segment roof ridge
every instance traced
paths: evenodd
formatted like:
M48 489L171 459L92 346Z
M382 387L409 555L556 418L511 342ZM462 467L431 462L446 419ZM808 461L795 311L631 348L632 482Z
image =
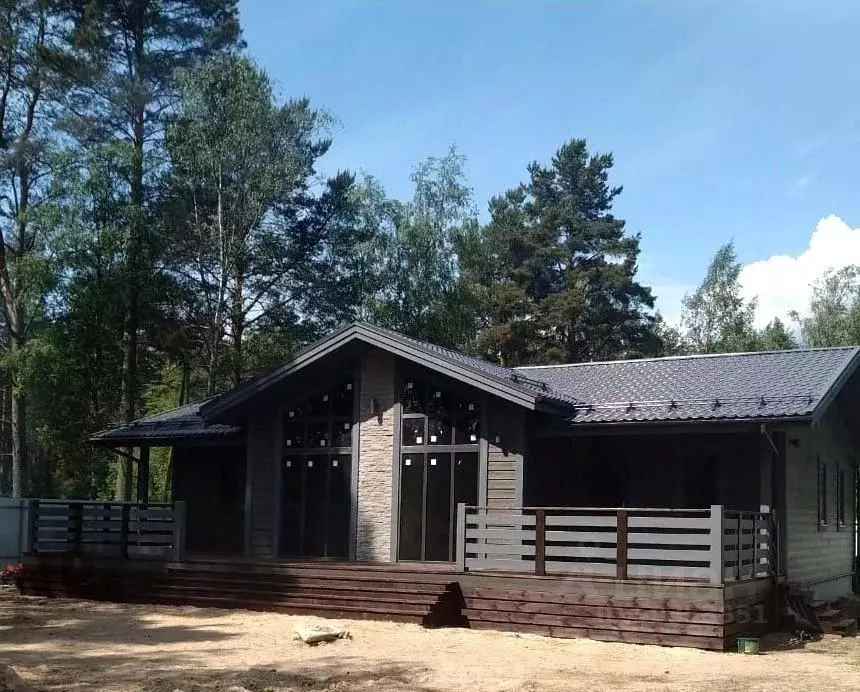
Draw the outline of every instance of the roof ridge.
M588 361L569 363L545 364L513 367L513 370L530 370L616 364L705 359L712 359L730 357L740 357L757 356L790 353L802 353L832 351L859 352L860 346L832 346L830 347L818 347L791 349L781 349L762 351L751 351L703 354L691 354L667 356L638 358Z

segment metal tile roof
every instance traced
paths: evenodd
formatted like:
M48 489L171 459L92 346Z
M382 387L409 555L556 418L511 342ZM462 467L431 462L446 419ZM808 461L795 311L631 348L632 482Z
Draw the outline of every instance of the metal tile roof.
M479 374L497 379L531 394L535 394L542 398L568 405L573 405L582 402L567 392L555 389L551 383L514 368L510 368L452 349L403 335L391 330L371 325L361 324L364 328L386 336L399 342L445 359L455 364L465 367Z
M823 400L838 390L837 384L856 367L860 349L847 347L733 354L708 355L516 368L531 378L545 381L555 390L564 392L579 401L570 420L574 425L655 421L811 418Z
M129 424L123 424L98 432L90 438L91 442L116 446L122 443L144 442L159 440L200 440L218 438L229 438L241 435L241 427L221 424L205 424L199 413L201 405L210 400L205 400L141 418Z

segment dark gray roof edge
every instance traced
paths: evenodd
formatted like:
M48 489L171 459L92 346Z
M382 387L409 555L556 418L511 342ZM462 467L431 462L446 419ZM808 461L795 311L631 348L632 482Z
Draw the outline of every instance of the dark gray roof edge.
M522 387L485 372L481 372L464 364L456 363L451 359L417 347L388 330L382 330L362 322L353 322L305 348L288 362L249 381L201 406L200 413L204 420L208 420L242 403L255 394L318 360L357 338L367 343L457 379L462 382L529 409L535 409L543 397Z
M818 347L756 351L746 351L702 354L692 354L638 358L586 361L566 363L514 366L513 370L535 370L561 368L573 368L604 365L623 364L629 364L672 361L714 359L734 357L750 357L790 353L796 353L844 351L860 351L860 347L850 346L829 346L827 347Z
M826 388L824 394L820 399L814 410L812 418L812 423L814 426L819 424L824 415L838 395L842 388L848 380L856 371L860 362L860 348L854 346L852 355L848 361L834 376Z
M668 419L640 420L598 421L586 421L578 422L571 419L567 421L571 428L580 430L595 428L626 428L646 426L650 425L663 427L680 426L711 425L720 426L734 424L792 423L811 423L813 416L809 415L770 416L742 417L686 418Z

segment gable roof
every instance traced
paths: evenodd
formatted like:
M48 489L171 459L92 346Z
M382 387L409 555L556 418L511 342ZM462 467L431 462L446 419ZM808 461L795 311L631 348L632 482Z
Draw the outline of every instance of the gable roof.
M396 332L357 321L346 326L304 349L289 361L260 375L225 393L204 403L200 410L203 420L209 421L256 395L351 342L362 342L451 377L463 383L530 409L535 409L542 403L570 408L579 401L564 391L557 391L552 385L511 368L507 368L461 352L402 335Z
M127 443L131 444L165 442L169 444L180 439L187 440L226 439L240 436L242 432L241 427L219 424L206 424L200 415L200 408L206 401L183 406L164 412L144 417L130 423L106 429L95 434L90 438L90 442L118 446Z
M521 367L517 370L579 400L570 422L575 425L646 422L797 419L817 420L856 368L860 349L846 347L766 352L691 356L550 366Z

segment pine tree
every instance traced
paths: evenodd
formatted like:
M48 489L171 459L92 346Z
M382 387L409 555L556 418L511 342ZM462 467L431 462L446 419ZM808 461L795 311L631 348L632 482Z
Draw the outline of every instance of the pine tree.
M177 71L201 64L209 55L238 46L239 26L235 0L68 0L68 16L73 28L71 36L74 48L66 63L74 86L67 104L66 130L85 148L97 145L114 147L122 156L117 173L125 181L127 200L122 212L125 225L123 301L125 308L123 347L123 418L128 421L135 419L140 401L140 341L143 316L157 300L149 293L156 244L151 236L154 220L152 211L153 187L162 170L164 158L162 148L164 122L177 98ZM131 489L130 464L126 461L119 468L116 496L129 500Z
M570 362L651 354L661 349L655 329L654 300L649 289L636 281L639 236L625 232L625 221L614 216L611 209L622 188L609 185L613 156L589 154L585 139L567 141L554 156L550 168L533 162L528 168L529 181L490 201L490 222L465 244L463 277L469 292L480 306L478 319L481 329L477 345L479 352L510 365L532 362Z

